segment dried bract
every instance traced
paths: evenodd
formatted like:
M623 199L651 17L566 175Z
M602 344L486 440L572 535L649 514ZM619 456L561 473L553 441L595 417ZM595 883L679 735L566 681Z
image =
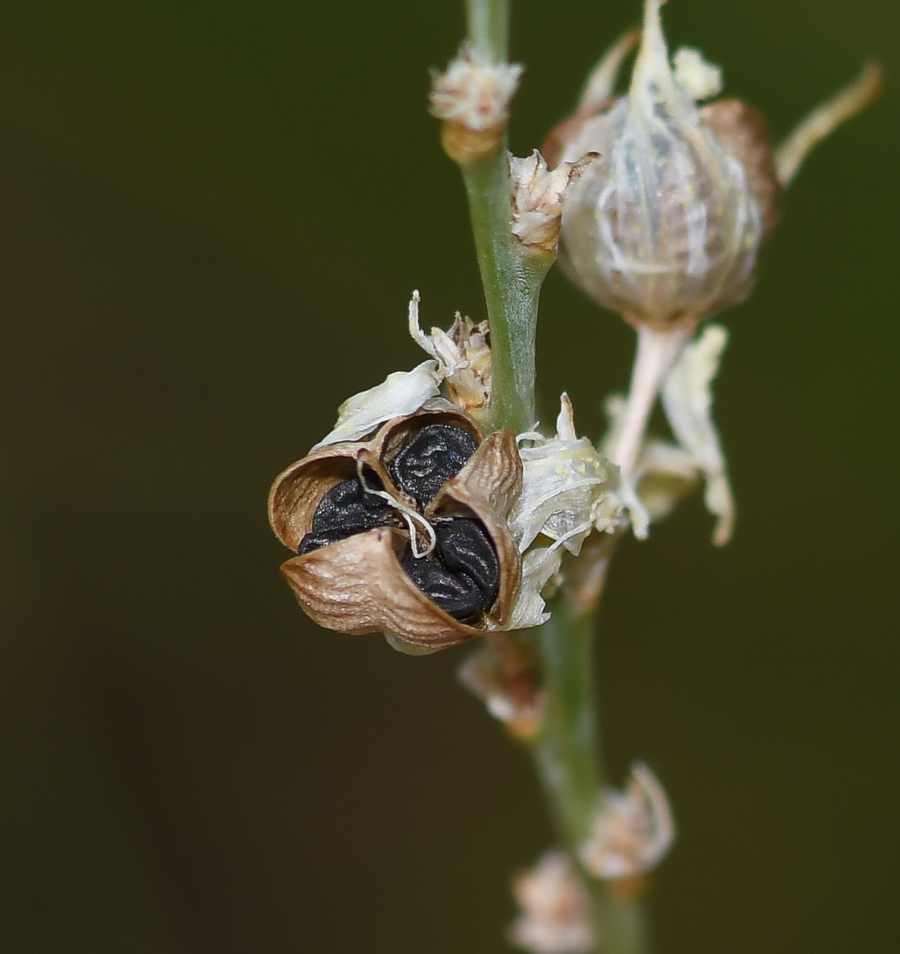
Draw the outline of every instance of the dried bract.
M517 64L491 62L478 54L469 44L464 43L444 73L432 72L431 114L442 120L442 141L447 154L457 162L463 164L493 153L502 143L508 117L509 104L518 87L523 67Z
M599 157L595 154L584 156L574 162L564 162L552 171L548 170L547 163L538 151L534 150L532 156L524 159L509 156L513 214L512 232L523 246L535 253L556 259L565 197L568 189L582 174L589 164Z
M666 795L660 783L645 765L637 762L632 768L631 776L625 791L607 790L598 806L591 838L582 846L580 855L585 867L598 878L614 880L634 878L647 872L656 866L671 846L675 836L674 824Z
M521 659L525 650L517 643L503 655L495 643L501 638L514 639L510 634L504 633L492 636L467 657L458 670L458 678L467 689L484 702L489 713L504 724L511 735L521 741L528 741L534 738L541 725L545 700L544 694L537 688L537 677L532 658Z
M563 851L550 851L542 857L535 868L519 875L513 882L513 891L522 913L512 924L509 931L509 940L514 944L535 954L586 954L594 948L594 936L588 913L589 901L584 887L573 870L568 858Z

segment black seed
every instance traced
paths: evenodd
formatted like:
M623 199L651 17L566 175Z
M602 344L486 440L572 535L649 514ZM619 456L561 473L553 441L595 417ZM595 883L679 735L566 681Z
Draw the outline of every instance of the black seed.
M410 553L402 562L402 567L415 585L441 609L459 621L466 623L476 621L486 607L484 597L477 583L465 573L454 573L428 558L416 559Z
M439 522L435 526L437 541L436 550L447 569L453 572L466 574L475 581L484 599L484 608L489 607L496 598L499 587L500 569L497 554L482 523L474 519L458 518Z
M389 464L390 475L399 487L423 507L433 498L443 484L461 470L477 448L477 441L470 432L458 426L445 423L435 423L424 426L400 451Z
M324 531L319 533L313 532L307 533L302 539L298 549L299 555L304 555L315 550L336 542L344 536L330 532Z
M314 513L311 530L301 542L297 552L304 554L350 536L393 522L391 507L382 497L366 492L356 477L337 484L323 496ZM370 471L364 475L368 487L375 490L383 490L383 485L375 474Z

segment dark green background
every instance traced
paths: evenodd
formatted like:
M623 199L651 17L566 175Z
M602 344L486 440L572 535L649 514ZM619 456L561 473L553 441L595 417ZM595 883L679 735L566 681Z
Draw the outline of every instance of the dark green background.
M528 763L453 679L463 650L415 660L392 653L380 637L351 638L317 631L302 615L276 569L286 555L265 524L265 496L273 476L328 430L342 399L421 359L403 329L409 291L421 288L425 323L448 324L456 308L484 317L460 181L425 110L428 66L445 64L463 30L461 2L12 1L0 9L0 721L2 805L0 949L11 954L502 953L502 929L512 914L507 877L550 845L551 833ZM882 101L814 153L791 192L757 292L726 317L733 336L717 391L717 410L741 511L736 539L724 552L709 547L710 521L695 498L644 544L623 547L604 607L599 661L608 762L619 780L634 756L648 760L670 789L681 836L652 893L659 954L827 954L896 952L898 939L897 589L898 67L900 8L891 0L756 0L742 4L677 0L664 11L671 44L694 43L725 68L726 88L765 110L777 136L876 54L890 71ZM639 18L638 0L522 0L514 4L513 55L529 66L515 106L512 146L525 155L570 106L585 73L608 41ZM567 387L587 433L599 433L601 396L626 384L633 333L552 274L546 284L539 335L540 389L547 406Z

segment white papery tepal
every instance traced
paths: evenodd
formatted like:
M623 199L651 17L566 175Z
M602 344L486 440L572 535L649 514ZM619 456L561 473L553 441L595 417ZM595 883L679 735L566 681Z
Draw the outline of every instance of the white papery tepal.
M563 393L555 438L548 439L537 433L519 435L519 451L523 466L522 492L509 518L510 529L523 557L522 584L507 628L514 629L539 625L550 617L545 611L546 598L559 574L564 551L577 556L587 536L594 531L612 532L626 520L622 504L615 492L619 483L617 468L599 453L587 437L578 438L575 430L572 403Z

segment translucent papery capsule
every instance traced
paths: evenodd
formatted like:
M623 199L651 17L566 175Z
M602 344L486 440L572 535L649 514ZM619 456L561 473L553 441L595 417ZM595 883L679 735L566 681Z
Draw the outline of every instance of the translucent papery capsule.
M606 111L566 127L561 159L571 161L591 151L602 154L570 188L563 216L562 235L565 263L572 278L601 305L623 313L630 321L665 325L681 319L701 320L745 298L752 286L758 255L766 230L765 214L741 157L724 145L670 65L659 16L660 0L646 0L643 33L629 91ZM696 95L697 83L688 82Z

